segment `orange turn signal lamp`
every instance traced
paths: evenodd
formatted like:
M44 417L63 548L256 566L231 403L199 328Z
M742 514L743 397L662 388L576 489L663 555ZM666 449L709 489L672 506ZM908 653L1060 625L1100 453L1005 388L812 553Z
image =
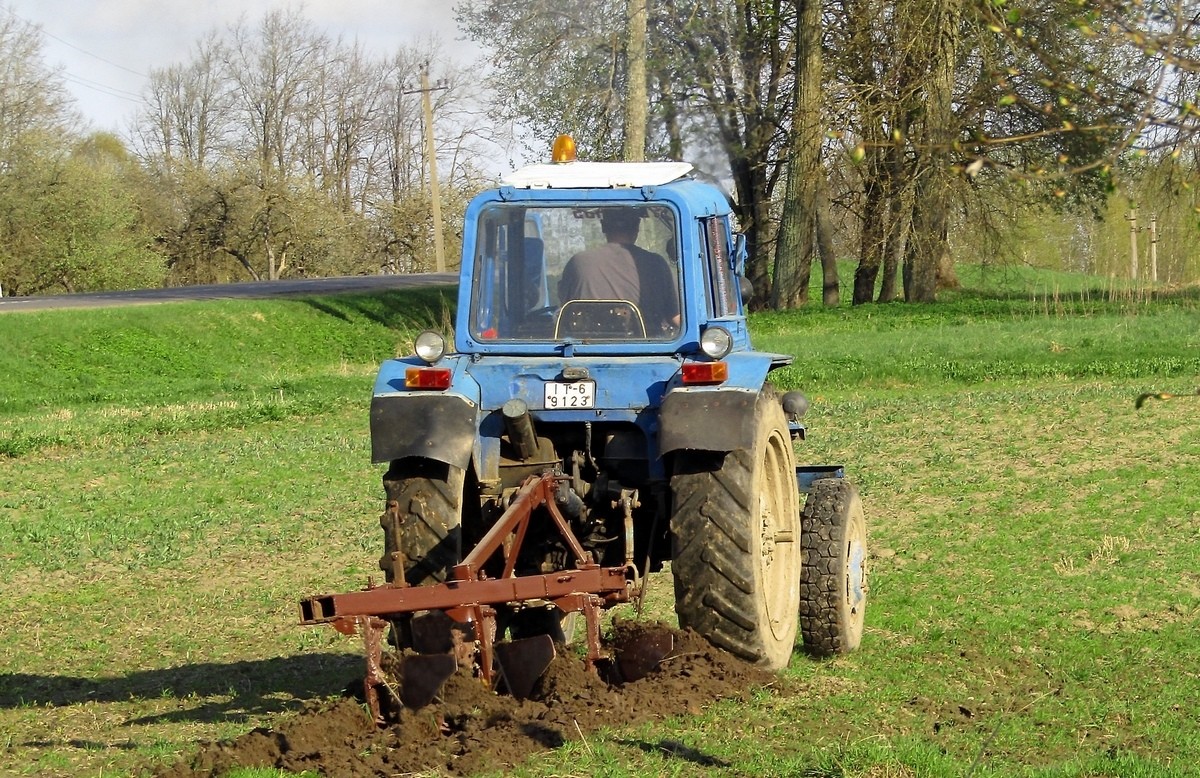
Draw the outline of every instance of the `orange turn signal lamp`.
M682 367L682 384L687 385L711 385L723 383L728 379L728 363L715 361L713 362L685 362Z
M452 371L448 368L427 367L423 368L417 367L406 368L405 377L405 385L407 389L422 390L444 390L450 387Z

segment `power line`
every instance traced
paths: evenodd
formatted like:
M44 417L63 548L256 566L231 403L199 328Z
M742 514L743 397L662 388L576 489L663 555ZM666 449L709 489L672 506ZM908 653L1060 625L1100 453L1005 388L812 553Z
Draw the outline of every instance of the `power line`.
M130 102L141 103L143 98L139 94L70 73L64 67L60 72L61 77L68 82L87 89L112 97ZM134 69L129 68L78 46L46 30L43 24L26 19L25 21L35 27L40 34L87 56L120 70L142 78L149 78L146 74Z
M77 46L45 30L44 26L38 25L44 35L88 56L124 71L144 78L148 78L147 74L141 72L124 66L91 52Z
M138 94L79 77L63 71L61 75L65 81L72 83L115 98L138 103L142 102L142 97Z

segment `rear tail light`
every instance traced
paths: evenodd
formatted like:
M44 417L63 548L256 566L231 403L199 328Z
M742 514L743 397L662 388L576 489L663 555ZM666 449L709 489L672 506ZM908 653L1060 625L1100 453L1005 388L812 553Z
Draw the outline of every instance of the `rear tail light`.
M708 385L724 383L728 378L728 365L724 362L687 362L682 365L682 382L686 385Z
M451 381L451 370L447 368L425 368L411 367L406 369L405 380L405 388L419 390L444 390L449 388Z

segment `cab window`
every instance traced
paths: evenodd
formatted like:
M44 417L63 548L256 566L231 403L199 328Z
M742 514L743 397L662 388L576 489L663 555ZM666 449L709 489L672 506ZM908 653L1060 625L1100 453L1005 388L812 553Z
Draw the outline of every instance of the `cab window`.
M589 205L571 203L538 205L496 203L482 210L477 224L470 322L472 336L483 341L506 340L638 340L655 341L674 340L680 333L679 285L680 281L675 212L665 205L620 203Z
M733 264L728 216L704 218L701 223L702 243L705 247L709 282L710 315L715 318L736 316L739 312L739 296Z

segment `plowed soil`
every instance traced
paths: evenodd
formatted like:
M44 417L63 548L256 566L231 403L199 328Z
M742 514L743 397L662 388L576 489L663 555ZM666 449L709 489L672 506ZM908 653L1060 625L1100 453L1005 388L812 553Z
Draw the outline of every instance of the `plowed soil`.
M404 710L396 723L380 728L373 725L360 701L350 698L315 707L282 722L273 730L258 729L232 741L204 744L193 760L159 773L160 778L212 778L235 767L272 767L349 778L365 778L423 772L460 776L500 769L523 762L534 753L558 746L601 727L620 727L671 716L698 713L716 699L743 698L752 691L776 684L778 677L715 648L695 633L674 631L674 648L647 677L627 683L609 683L589 671L576 655L559 655L536 685L530 698L523 701L491 693L465 669L450 678L435 702L417 711ZM666 628L625 624L616 626L619 644L629 640L631 631Z

